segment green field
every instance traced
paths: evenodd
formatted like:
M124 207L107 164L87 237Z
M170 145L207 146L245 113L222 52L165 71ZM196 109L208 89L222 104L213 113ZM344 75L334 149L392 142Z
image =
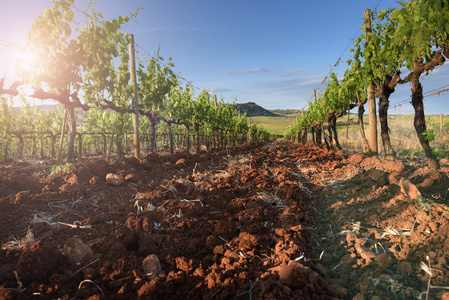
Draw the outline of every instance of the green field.
M295 121L295 117L274 117L258 116L256 117L250 117L251 123L255 123L273 133L278 134L283 134L286 129Z

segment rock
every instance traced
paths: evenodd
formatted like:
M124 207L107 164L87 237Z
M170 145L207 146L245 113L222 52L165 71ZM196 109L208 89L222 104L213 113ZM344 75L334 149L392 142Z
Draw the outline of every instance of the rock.
M185 160L186 159L183 158L179 159L176 163L176 165L185 164Z
M437 223L433 222L431 222L430 221L429 226L432 231L432 232L436 232L438 231L438 227Z
M443 292L445 293L441 294L441 300L449 300L449 292Z
M150 198L146 196L146 193L144 193L138 192L137 194L136 192L135 199L138 200L147 200Z
M427 224L431 220L429 215L425 211L421 210L417 213L416 219L418 223L423 224Z
M417 187L413 184L407 179L403 178L401 178L399 184L399 185L401 188L401 192L405 195L412 200L417 200L422 199L421 193L420 192Z
M375 291L375 288L373 282L370 278L365 278L360 285L361 294L362 293L364 294Z
M65 181L68 183L72 184L79 183L78 180L78 178L76 174L71 175L73 176L67 177L66 176Z
M249 209L257 209L261 207L261 205L256 201L251 201L247 203L246 206Z
M17 265L17 272L19 275L20 281L26 286L32 282L39 278L40 282L49 282L51 277L55 274L66 271L68 267L68 260L54 247L49 245L45 245L42 241L38 241L30 247L25 248L19 258Z
M362 154L353 154L355 155L351 155L348 159L348 162L351 164L356 165L360 163L364 158L364 155Z
M308 281L313 284L317 283L320 277L319 273L314 271L313 271L308 274Z
M136 183L138 182L138 178L135 173L130 173L132 174L129 174L125 176L125 180L128 182Z
M339 285L335 284L330 284L332 285L326 286L327 290L335 296L339 298L346 299L348 295L347 294L347 290L343 287Z
M112 173L108 173L106 177L106 182L113 185L118 186L124 184L125 180L122 175Z
M384 268L388 268L394 263L394 259L388 254L386 253L382 253L375 257L375 261L378 265L379 267Z
M405 261L401 261L398 266L398 271L402 273L412 273L414 272L412 266L410 262Z
M299 264L293 261L290 261L288 265L285 265L279 268L279 279L281 283L293 289L298 289L303 287L307 284L307 280L304 274L300 271L299 266Z
M362 293L358 293L353 299L354 300L365 300L365 298L363 294Z
M322 275L324 276L327 275L328 271L322 264L318 263L314 265L316 266L315 267L318 272Z
M143 260L142 265L145 273L150 279L154 279L155 278L160 274L162 273L162 268L160 262L158 258L155 254L150 254Z
M81 190L81 185L80 187L79 183L67 183L63 185L58 189L63 192L80 192Z
M437 256L437 254L433 251L429 251L428 254L430 258L430 259L434 260Z
M367 248L357 245L356 244L355 248L359 255L369 263L372 260L376 258L376 254L374 252Z
M441 265L445 265L447 264L447 260L446 257L438 257L438 263Z
M101 177L97 176L93 176L90 180L89 183L92 185L98 184L101 180Z
M386 282L390 282L391 278L392 277L388 274L383 274L379 275L379 280Z
M397 172L393 172L388 174L388 180L390 183L391 184L399 185L400 179L401 178L399 173Z
M351 257L350 253L345 255L340 259L340 264L347 264L351 265L355 263L355 259Z
M75 237L72 237L67 240L64 246L62 253L72 264L79 264L82 262L87 262L93 258L93 253L90 247L86 244L80 239Z
M387 161L389 162L385 162L382 164L382 168L385 172L390 173L402 173L405 169L405 165L400 161Z

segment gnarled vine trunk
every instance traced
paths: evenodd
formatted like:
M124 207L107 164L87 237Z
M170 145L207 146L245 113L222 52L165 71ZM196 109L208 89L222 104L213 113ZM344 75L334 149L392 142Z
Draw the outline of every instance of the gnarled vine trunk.
M74 149L76 130L76 120L75 116L74 107L72 106L66 106L67 114L68 137L67 146L67 163L72 163L74 158Z
M147 115L147 117L150 123L150 152L154 152L155 151L156 143L156 121L154 117L150 115Z
M381 129L381 136L384 150L386 158L395 158L396 154L391 145L390 136L390 130L388 124L388 117L389 99L390 95L394 92L396 86L400 80L399 73L396 73L394 77L386 75L383 83L378 87L376 96L379 98L379 118Z
M329 123L328 124L330 128L330 133L331 137L333 134L333 139L337 148L341 150L342 148L339 142L338 137L336 126L337 116L334 114L332 114L329 119Z
M414 62L413 71L406 77L405 81L412 83L411 91L412 93L412 104L415 110L414 125L417 136L423 150L426 156L429 167L433 169L439 169L440 165L438 160L433 153L428 139L424 136L427 131L424 111L423 96L423 89L420 80L421 75L426 72L432 71L437 65L443 65L446 59L442 53L444 50L444 55L449 56L449 46L442 44L443 49L437 51L432 59L425 64L422 55Z
M439 169L440 165L438 159L434 155L430 146L428 139L422 134L426 132L426 124L424 111L423 96L422 91L423 91L421 83L419 81L419 76L417 79L412 81L412 104L414 108L415 112L414 123L414 127L417 134L418 139L427 158L428 163L430 168L435 169Z

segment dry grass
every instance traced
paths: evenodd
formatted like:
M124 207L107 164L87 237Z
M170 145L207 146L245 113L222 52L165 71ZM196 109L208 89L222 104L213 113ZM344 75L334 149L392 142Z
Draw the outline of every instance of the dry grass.
M423 152L413 125L413 115L389 115L388 123L391 131L390 134L391 143L394 150L400 155L423 156ZM338 138L343 149L348 149L363 153L363 146L359 131L359 126L356 122L356 116L352 115L348 135L347 134L346 118L339 119L338 134ZM440 116L426 116L427 130L435 130L435 140L431 142L432 149L444 149L449 154L449 134L448 130L444 128L440 131ZM380 124L377 125L379 154L383 157L384 153L380 133ZM369 141L369 134L368 117L365 115L365 135ZM443 116L443 122L449 121L449 116Z

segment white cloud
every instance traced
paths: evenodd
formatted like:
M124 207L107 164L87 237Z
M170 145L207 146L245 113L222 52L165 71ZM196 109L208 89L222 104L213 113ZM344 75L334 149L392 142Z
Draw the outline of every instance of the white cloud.
M225 75L232 76L246 74L250 74L273 73L273 71L265 68L256 67L252 69L243 70L239 71L226 71L219 74L220 75Z

